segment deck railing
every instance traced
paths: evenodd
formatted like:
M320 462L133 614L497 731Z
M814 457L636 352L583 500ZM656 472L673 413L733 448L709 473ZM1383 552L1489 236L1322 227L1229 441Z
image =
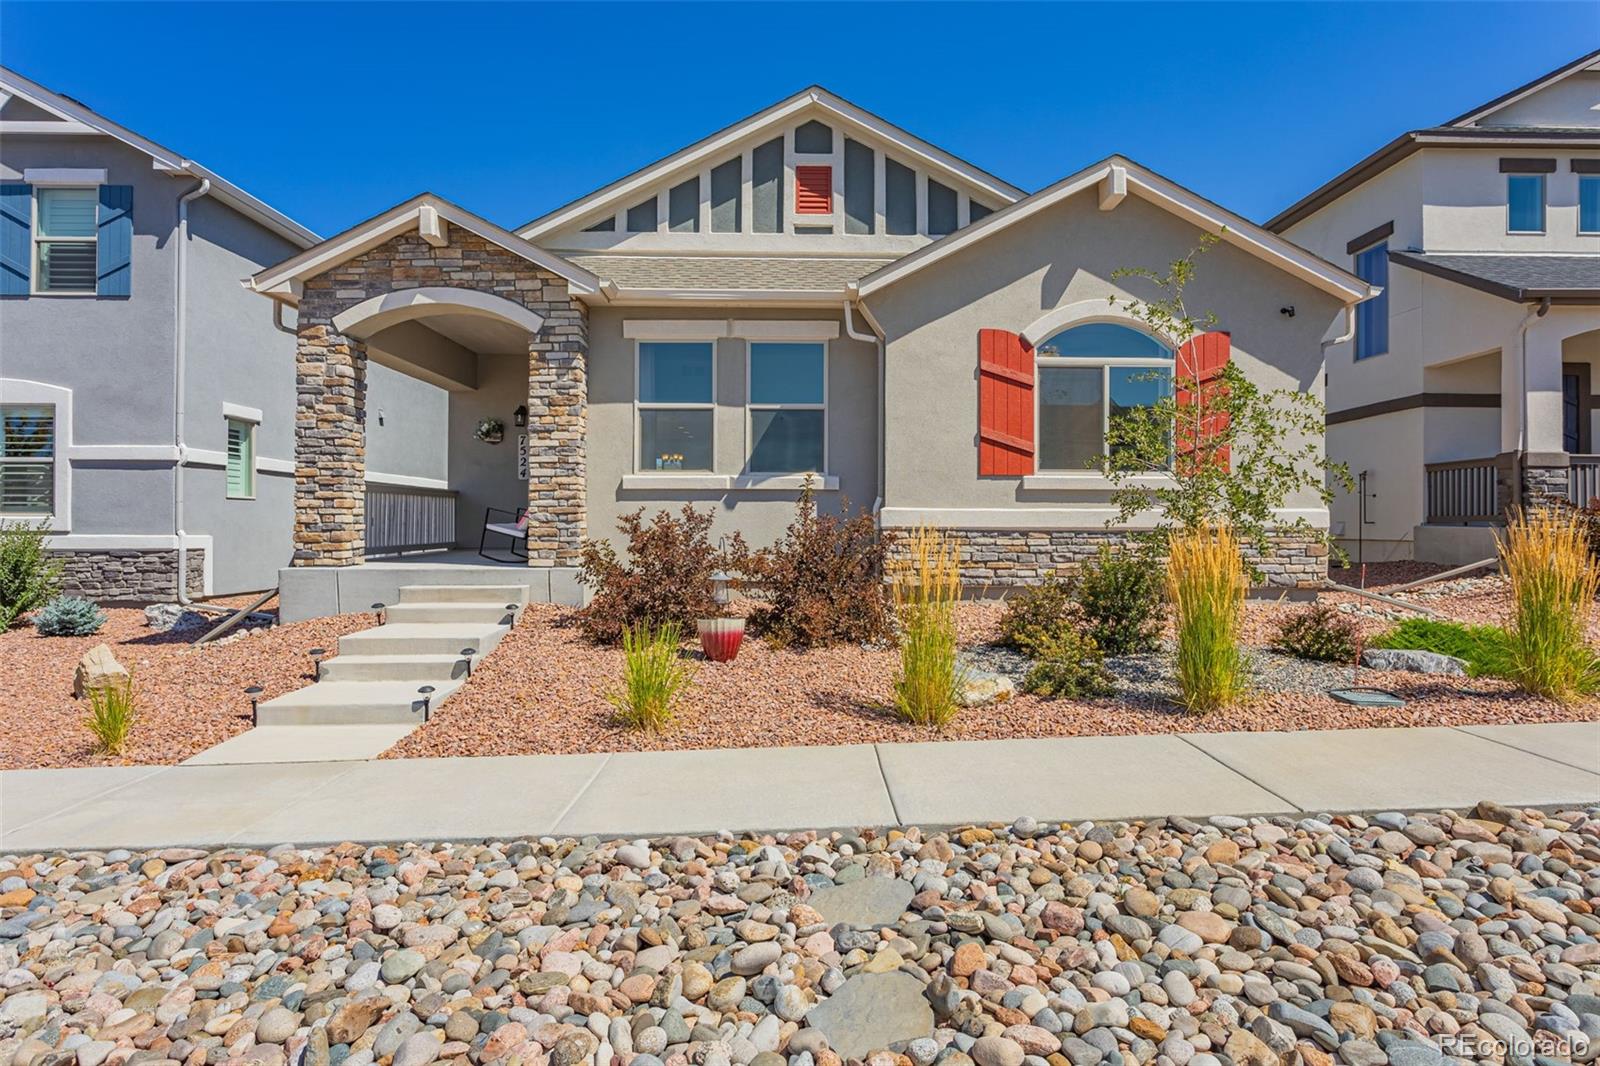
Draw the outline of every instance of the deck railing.
M1499 518L1497 461L1493 458L1425 464L1426 522L1431 523L1459 524L1495 521Z
M456 545L456 511L457 493L453 490L379 484L368 484L365 496L365 553L369 556L448 548Z
M1568 499L1574 504L1581 507L1588 505L1590 501L1600 497L1600 455L1590 454L1571 454L1568 481Z

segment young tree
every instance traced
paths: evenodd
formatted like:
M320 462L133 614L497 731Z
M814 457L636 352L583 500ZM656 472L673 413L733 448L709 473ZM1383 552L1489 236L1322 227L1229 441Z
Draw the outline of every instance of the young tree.
M1140 266L1115 270L1113 278L1140 278L1153 283L1159 294L1149 299L1109 297L1111 305L1139 320L1173 343L1179 355L1171 387L1153 404L1113 412L1107 434L1108 454L1100 459L1114 487L1111 497L1119 524L1153 508L1160 514L1148 537L1164 545L1169 533L1225 525L1259 557L1268 553L1272 533L1289 531L1326 540L1325 532L1313 529L1302 517L1283 524L1273 514L1293 495L1308 492L1330 502L1336 484L1351 490L1354 486L1345 465L1328 461L1321 447L1326 409L1314 396L1287 389L1264 389L1250 380L1231 359L1219 366L1206 366L1196 353L1218 321L1214 313L1194 314L1184 296L1201 256L1220 240L1220 234L1206 233L1187 255L1170 263L1164 273ZM1147 476L1156 471L1170 472L1170 478L1154 484Z

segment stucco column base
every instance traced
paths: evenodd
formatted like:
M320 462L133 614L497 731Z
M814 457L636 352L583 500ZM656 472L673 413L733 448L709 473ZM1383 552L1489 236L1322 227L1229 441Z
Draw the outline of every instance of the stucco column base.
M294 566L348 566L364 561L366 347L362 342L338 333L330 325L304 321L300 327L296 359L297 404L295 426L295 491Z

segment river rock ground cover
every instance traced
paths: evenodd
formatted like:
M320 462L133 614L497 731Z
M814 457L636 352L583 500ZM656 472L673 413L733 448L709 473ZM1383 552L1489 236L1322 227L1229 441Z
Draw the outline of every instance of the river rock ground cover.
M1250 1066L1430 1066L1451 1061L1544 1064L1585 1060L1600 1041L1600 808L1543 813L1484 804L1464 812L1124 822L784 834L618 841L546 839L483 843L0 855L0 1066L706 1066Z

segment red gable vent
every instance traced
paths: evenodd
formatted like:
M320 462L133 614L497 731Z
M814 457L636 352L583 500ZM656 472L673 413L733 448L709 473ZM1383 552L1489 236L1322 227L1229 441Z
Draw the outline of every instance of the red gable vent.
M826 215L833 214L831 166L823 165L801 165L795 167L795 214L800 215Z

